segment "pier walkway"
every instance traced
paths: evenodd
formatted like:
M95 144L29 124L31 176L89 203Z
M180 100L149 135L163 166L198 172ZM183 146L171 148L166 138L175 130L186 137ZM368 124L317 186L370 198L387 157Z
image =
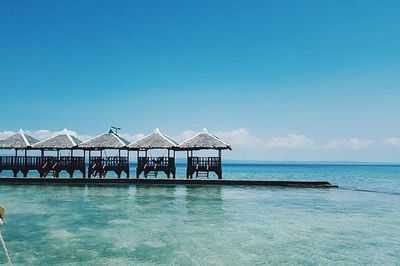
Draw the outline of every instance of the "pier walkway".
M290 181L268 180L245 180L225 179L215 180L193 179L115 179L111 178L103 179L75 178L22 178L0 177L0 185L204 185L227 186L251 186L274 187L308 188L335 188L339 187L326 181Z

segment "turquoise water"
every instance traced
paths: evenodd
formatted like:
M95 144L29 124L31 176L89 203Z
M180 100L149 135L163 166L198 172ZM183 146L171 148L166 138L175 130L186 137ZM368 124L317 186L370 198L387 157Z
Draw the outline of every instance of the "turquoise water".
M14 264L27 265L139 265L169 264L202 265L307 264L352 265L366 264L395 265L400 263L400 166L332 166L310 165L228 165L224 167L225 178L238 178L301 180L327 180L342 187L338 189L298 189L235 187L135 186L124 187L0 186L0 201L7 209L6 222L2 230ZM0 250L0 264L6 262L4 255ZM185 171L180 167L178 172Z

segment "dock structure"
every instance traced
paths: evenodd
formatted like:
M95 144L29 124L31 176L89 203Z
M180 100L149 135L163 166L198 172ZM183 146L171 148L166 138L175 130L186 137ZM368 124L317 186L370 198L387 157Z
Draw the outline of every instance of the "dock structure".
M81 140L69 134L67 130L63 130L65 132L36 143L31 148L41 151L41 155L39 160L40 164L40 168L39 171L40 177L46 177L50 175L57 178L60 176L60 172L65 171L68 173L70 178L72 178L75 171L80 171L85 178L86 171L85 160L85 156L78 156L74 155L74 150L78 150L78 145L83 142ZM66 155L60 156L60 151L65 151L69 152L69 155L65 156ZM45 152L56 152L56 156L45 155Z
M121 174L125 173L127 178L129 178L129 151L127 145L130 143L115 132L111 129L106 133L102 134L80 144L78 147L89 153L89 157L88 176L90 178L98 176L100 178L105 178L108 172L115 172L119 179L121 178ZM118 150L118 156L106 156L106 150ZM126 156L121 156L121 151L126 151ZM98 156L93 156L92 152L98 152Z
M0 141L0 150L14 150L15 152L14 156L0 156L0 173L3 171L8 170L13 172L13 176L16 177L20 171L25 178L30 170L39 170L41 165L40 158L35 156L28 156L28 152L34 144L38 142L38 140L28 135L22 130ZM18 151L25 151L23 156L18 155Z
M183 142L178 146L179 150L187 150L187 162L186 179L193 179L194 173L196 178L201 177L206 177L208 180L210 172L213 172L217 175L218 179L222 179L222 150L231 150L231 146L227 143L223 141L215 135L209 133L207 129L204 129L202 132ZM198 151L201 150L218 150L218 157L207 157L193 156L193 151Z
M175 151L178 146L178 144L168 136L160 132L161 131L157 128L154 132L128 145L129 149L137 151L137 157L136 178L139 178L143 172L144 178L152 177L157 178L159 172L164 172L169 180L171 174L174 180L176 176L175 155ZM164 150L164 154L160 156L153 156L149 154L151 150Z

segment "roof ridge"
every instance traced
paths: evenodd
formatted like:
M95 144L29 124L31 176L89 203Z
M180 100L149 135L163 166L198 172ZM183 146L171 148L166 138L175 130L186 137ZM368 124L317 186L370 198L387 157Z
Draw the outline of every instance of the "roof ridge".
M34 144L33 146L38 146L38 145L43 143L44 142L57 136L59 135L54 135L56 136L52 136L42 140Z
M91 141L104 135L109 134L107 133L104 133L100 134L85 141L84 141L78 145L82 145L86 144L86 143Z
M127 144L122 141L121 137L113 132L108 134L112 134L123 146L127 146Z
M223 143L228 146L232 146L231 145L223 140L217 136L211 133L208 133L209 135L215 138Z
M154 134L158 134L154 132L153 132L149 134L144 136L144 137L138 139L130 143L128 146L130 146L137 142L138 142Z
M175 146L179 145L177 144L179 143L174 143L174 141L167 135L163 133L162 134L159 130L159 135L169 142L170 143Z
M179 146L185 143L186 142L187 142L200 135L201 134L203 133L201 132L198 133L191 137L185 140L181 143L177 146Z
M22 131L17 134L21 134L20 135L23 139L23 140L27 146L31 146L25 135L26 134Z
M65 134L71 142L73 145L73 146L77 146L77 144L73 139L70 134L66 133Z

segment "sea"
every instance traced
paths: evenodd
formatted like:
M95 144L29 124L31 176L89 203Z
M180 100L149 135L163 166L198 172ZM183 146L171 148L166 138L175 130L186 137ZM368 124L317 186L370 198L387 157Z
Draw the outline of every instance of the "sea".
M5 223L0 229L14 265L267 265L400 265L400 166L394 165L249 164L224 164L224 179L291 180L301 180L328 181L340 187L330 189L260 187L238 186L152 186L148 185L112 186L59 186L45 185L20 186L0 185L0 204L6 208ZM183 178L185 173L184 165L178 165L178 177ZM0 248L0 265L8 263L4 253ZM7 176L12 174L5 172L1 176Z

